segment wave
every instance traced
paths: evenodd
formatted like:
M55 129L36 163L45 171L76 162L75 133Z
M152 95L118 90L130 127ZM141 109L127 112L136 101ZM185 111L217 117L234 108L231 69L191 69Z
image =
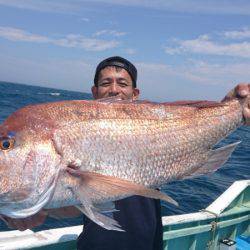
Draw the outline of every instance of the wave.
M59 96L62 94L59 92L48 92L50 93L46 92L39 92L36 94L41 95L48 95L55 96Z

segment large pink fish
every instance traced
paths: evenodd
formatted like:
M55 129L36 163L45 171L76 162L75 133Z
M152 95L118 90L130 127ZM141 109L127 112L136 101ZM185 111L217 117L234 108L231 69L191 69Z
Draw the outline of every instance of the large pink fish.
M236 99L222 103L206 102L208 101L165 103L160 104L143 101L125 101L118 98L112 98L101 101L66 101L27 106L17 111L7 118L0 128L0 214L15 218L23 218L33 215L43 208L54 208L72 205L78 206L87 216L100 225L108 229L122 230L117 222L102 213L113 209L112 201L136 194L158 199L162 199L175 203L173 199L162 193L151 188L159 187L169 181L197 176L215 171L226 161L239 142L215 150L211 149L216 143L233 131L243 123L242 111L246 102ZM67 171L68 166L76 166Z

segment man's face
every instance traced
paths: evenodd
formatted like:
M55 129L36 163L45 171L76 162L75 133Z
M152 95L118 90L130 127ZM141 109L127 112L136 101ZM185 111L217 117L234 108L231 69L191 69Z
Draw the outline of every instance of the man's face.
M107 97L115 96L119 95L123 99L137 99L138 95L139 95L139 91L137 88L133 88L132 80L128 72L125 70L121 68L116 69L115 67L110 66L101 70L98 81L98 87L94 86L92 88L92 92L94 99L106 98Z

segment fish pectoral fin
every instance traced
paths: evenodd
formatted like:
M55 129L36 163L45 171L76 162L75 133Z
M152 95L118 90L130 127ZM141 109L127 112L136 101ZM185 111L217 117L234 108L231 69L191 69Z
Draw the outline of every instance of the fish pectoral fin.
M76 169L69 168L68 172L77 177L80 178L80 184L77 191L76 190L76 195L81 202L81 206L76 207L85 214L89 218L97 224L109 230L123 231L119 223L112 218L112 212L116 211L113 202L105 202L102 204L95 205L94 203L97 199L99 201L101 200L106 201L108 196L108 198L116 200L133 195L137 195L144 196L149 198L160 199L171 203L178 206L177 202L167 195L160 192L160 191L148 188L145 187L139 184L136 184L126 180L114 177L91 172L83 171ZM109 214L111 216L106 216Z
M83 170L68 168L68 172L76 176L81 178L82 190L90 189L96 195L105 200L105 197L126 197L134 195L144 196L144 197L156 199L160 199L178 206L177 202L167 195L157 190L145 187L145 186L138 184L132 182L127 180L115 177L92 172L82 171Z
M209 157L207 162L205 163L189 176L185 178L187 178L199 176L206 174L212 173L219 169L228 159L237 146L240 142L241 141L234 143L233 143L220 148L214 149L216 150L211 150Z
M111 202L107 202L99 204L95 204L95 206L96 210L102 213L111 213L120 211L116 209L115 206L114 202L110 201Z
M90 219L97 224L102 227L108 230L123 231L124 231L116 220L113 219L113 215L112 213L115 209L114 203L112 202L108 202L104 203L103 208L100 203L99 205L93 203L93 198L98 198L99 194L95 194L95 189L94 191L91 187L87 187L83 185L82 184L79 188L78 192L76 194L81 203L81 205L75 206ZM112 210L108 213L108 210ZM107 213L107 214L103 214L101 213Z
M105 215L97 211L99 209L92 205L90 205L89 202L87 206L86 204L79 206L75 206L90 219L97 224L102 227L108 230L112 230L124 232L120 225L116 220L112 218L112 213L108 214L110 215L106 214Z

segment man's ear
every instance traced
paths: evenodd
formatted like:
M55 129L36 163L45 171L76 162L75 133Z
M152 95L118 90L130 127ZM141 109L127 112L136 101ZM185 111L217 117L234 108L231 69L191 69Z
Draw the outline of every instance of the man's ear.
M140 92L141 91L137 88L134 88L133 91L133 99L136 100L138 99Z
M92 86L91 90L92 92L93 98L96 99L98 98L98 90L96 86L94 86L96 85Z

